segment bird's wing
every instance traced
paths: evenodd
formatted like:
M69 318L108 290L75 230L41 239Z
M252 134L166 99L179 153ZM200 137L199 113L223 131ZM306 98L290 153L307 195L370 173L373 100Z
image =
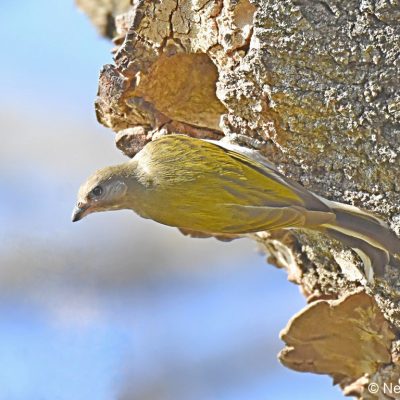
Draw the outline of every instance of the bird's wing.
M285 206L295 204L300 206L304 205L303 199L282 176L266 166L239 153L221 147L215 144L181 135L168 135L148 144L138 155L139 168L143 170L143 180L151 178L153 184L171 185L175 187L180 184L203 179L211 186L224 183L241 195L242 200L249 196L247 204L252 205L263 205L262 199L267 199L266 203Z
M298 183L287 178L275 169L271 169L266 163L260 162L256 159L249 158L245 153L241 153L222 147L223 150L232 158L245 165L269 180L269 182L274 182L276 187L277 183L279 186L279 191L283 196L285 200L290 199L299 205L305 206L307 209L316 211L327 212L332 212L327 202L322 201L322 198L314 194ZM281 188L286 187L286 193L281 192ZM289 193L292 197L287 197ZM283 204L292 204L287 202Z
M224 226L221 231L228 234L231 233L243 233L258 232L267 230L287 228L304 227L306 219L306 215L307 211L301 208L293 207L267 207L243 206L235 204L225 204L220 207L230 208L232 213L236 216L234 224Z

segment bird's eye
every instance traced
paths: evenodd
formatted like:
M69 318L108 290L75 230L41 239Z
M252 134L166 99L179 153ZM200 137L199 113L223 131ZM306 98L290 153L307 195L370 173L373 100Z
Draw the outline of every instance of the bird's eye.
M103 192L103 188L100 186L96 186L93 190L92 188L91 194L96 197L101 196Z

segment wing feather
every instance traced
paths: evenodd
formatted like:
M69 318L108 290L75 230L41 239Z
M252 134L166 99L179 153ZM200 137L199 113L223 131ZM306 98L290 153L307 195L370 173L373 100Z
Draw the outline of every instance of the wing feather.
M302 209L289 207L269 207L243 206L235 204L223 204L224 209L230 209L232 215L235 215L235 221L228 225L220 227L220 231L226 233L243 233L256 232L275 229L302 227L304 227L306 219L306 216Z
M138 155L139 167L143 172L143 180L150 175L152 185L175 186L195 181L209 187L213 190L220 189L224 182L227 190L236 190L240 195L241 200L249 205L260 205L269 204L285 206L296 204L300 206L304 205L302 198L280 175L262 164L234 151L228 150L215 144L183 135L168 135L148 144Z

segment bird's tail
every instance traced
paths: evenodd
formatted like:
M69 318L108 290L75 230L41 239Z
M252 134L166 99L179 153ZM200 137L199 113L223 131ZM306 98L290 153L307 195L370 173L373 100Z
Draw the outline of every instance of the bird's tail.
M353 206L342 204L322 199L336 214L336 219L334 223L323 224L328 234L355 250L363 261L367 277L370 281L374 275L379 276L383 276L386 266L389 265L396 267L400 267L400 259L395 258L395 254L400 256L400 239L393 233L385 222L378 218Z

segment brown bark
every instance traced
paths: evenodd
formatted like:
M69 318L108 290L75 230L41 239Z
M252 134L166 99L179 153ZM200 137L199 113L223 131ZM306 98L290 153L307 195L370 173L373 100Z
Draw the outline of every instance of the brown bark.
M400 236L400 24L400 7L398 1L350 0L346 2L297 0L188 0L136 1L131 7L124 1L79 0L78 5L90 13L94 22L102 32L113 36L116 45L114 65L105 65L101 72L96 108L99 122L115 131L117 146L131 157L150 140L162 133L179 132L199 137L216 138L229 136L241 145L258 149L274 163L281 172L318 194L332 200L352 204L380 215ZM400 326L399 271L388 268L384 277L369 284L363 276L361 261L353 251L320 234L296 231L259 234L256 239L265 247L273 264L287 269L290 279L301 287L311 304L292 319L282 335L287 345L279 357L286 366L301 371L329 374L342 386L345 393L368 399L397 397L380 391L376 395L367 391L368 383L397 383L400 373L398 331Z

